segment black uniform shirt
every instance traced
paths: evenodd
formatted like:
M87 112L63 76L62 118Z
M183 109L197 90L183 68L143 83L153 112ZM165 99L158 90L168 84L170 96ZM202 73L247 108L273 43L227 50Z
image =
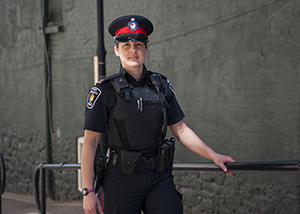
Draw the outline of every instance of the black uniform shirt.
M115 90L111 84L109 80L117 75L112 75L102 80L90 89L87 101L85 116L84 130L85 129L101 133L104 132L108 121L110 110L116 105L117 101L117 94ZM177 101L175 93L171 87L171 86L166 78L162 83L168 92L166 99L171 106L167 109L167 116L168 126L176 123L183 119L185 115L184 114ZM149 79L149 72L144 65L143 77L137 82L121 65L119 75L125 77L127 81L135 87L139 87L143 86L148 83Z

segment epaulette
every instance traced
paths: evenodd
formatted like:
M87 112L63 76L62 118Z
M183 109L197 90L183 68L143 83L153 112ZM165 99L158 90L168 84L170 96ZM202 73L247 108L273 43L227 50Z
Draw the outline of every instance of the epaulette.
M156 72L154 72L149 70L147 71L151 74L149 75L154 74L159 74L162 78L167 80L167 79L166 75Z
M97 84L103 84L103 83L108 81L111 80L116 79L114 78L120 77L120 74L115 74L111 75L100 80Z
M171 85L171 84L167 78L167 76L163 74L150 71L149 70L151 76L151 74L159 74L162 78L162 79L166 80L167 84L168 84L169 88L176 97L176 94L174 90Z
M162 77L163 78L167 80L167 76L163 74L160 74Z

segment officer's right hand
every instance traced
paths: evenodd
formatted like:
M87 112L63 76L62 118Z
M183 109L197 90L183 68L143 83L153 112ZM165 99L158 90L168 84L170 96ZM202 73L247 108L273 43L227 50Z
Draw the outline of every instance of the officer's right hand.
M97 207L100 214L103 214L101 207L101 206L100 202L98 198L94 192L92 192L87 195L83 197L83 207L85 214L97 214L96 210L96 206Z

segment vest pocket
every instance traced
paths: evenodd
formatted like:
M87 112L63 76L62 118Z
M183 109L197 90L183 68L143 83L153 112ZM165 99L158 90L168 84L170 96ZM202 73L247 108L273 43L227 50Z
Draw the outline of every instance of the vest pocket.
M119 137L120 143L121 141L122 146L118 147L121 148L130 148L130 145L128 139L126 126L124 120L116 120L114 117L113 119L116 129L117 133Z

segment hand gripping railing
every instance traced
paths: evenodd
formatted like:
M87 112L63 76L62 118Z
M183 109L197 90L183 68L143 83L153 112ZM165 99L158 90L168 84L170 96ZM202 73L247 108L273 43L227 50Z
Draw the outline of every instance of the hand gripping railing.
M6 181L6 174L5 163L3 158L1 154L0 155L0 214L2 214L2 194L4 193Z
M300 160L291 160L289 161L269 161L247 162L234 162L225 164L229 172L246 171L300 171ZM34 183L34 192L35 196L36 206L40 214L46 214L46 202L45 197L46 199L45 176L45 170L52 170L56 169L65 170L77 170L81 168L81 164L68 164L63 163L59 164L41 164L35 168ZM173 165L173 170L179 170L202 171L223 171L220 167L213 163L203 162L205 163L187 162L174 162ZM39 177L41 177L41 183L40 181L41 191L41 197L39 194Z

